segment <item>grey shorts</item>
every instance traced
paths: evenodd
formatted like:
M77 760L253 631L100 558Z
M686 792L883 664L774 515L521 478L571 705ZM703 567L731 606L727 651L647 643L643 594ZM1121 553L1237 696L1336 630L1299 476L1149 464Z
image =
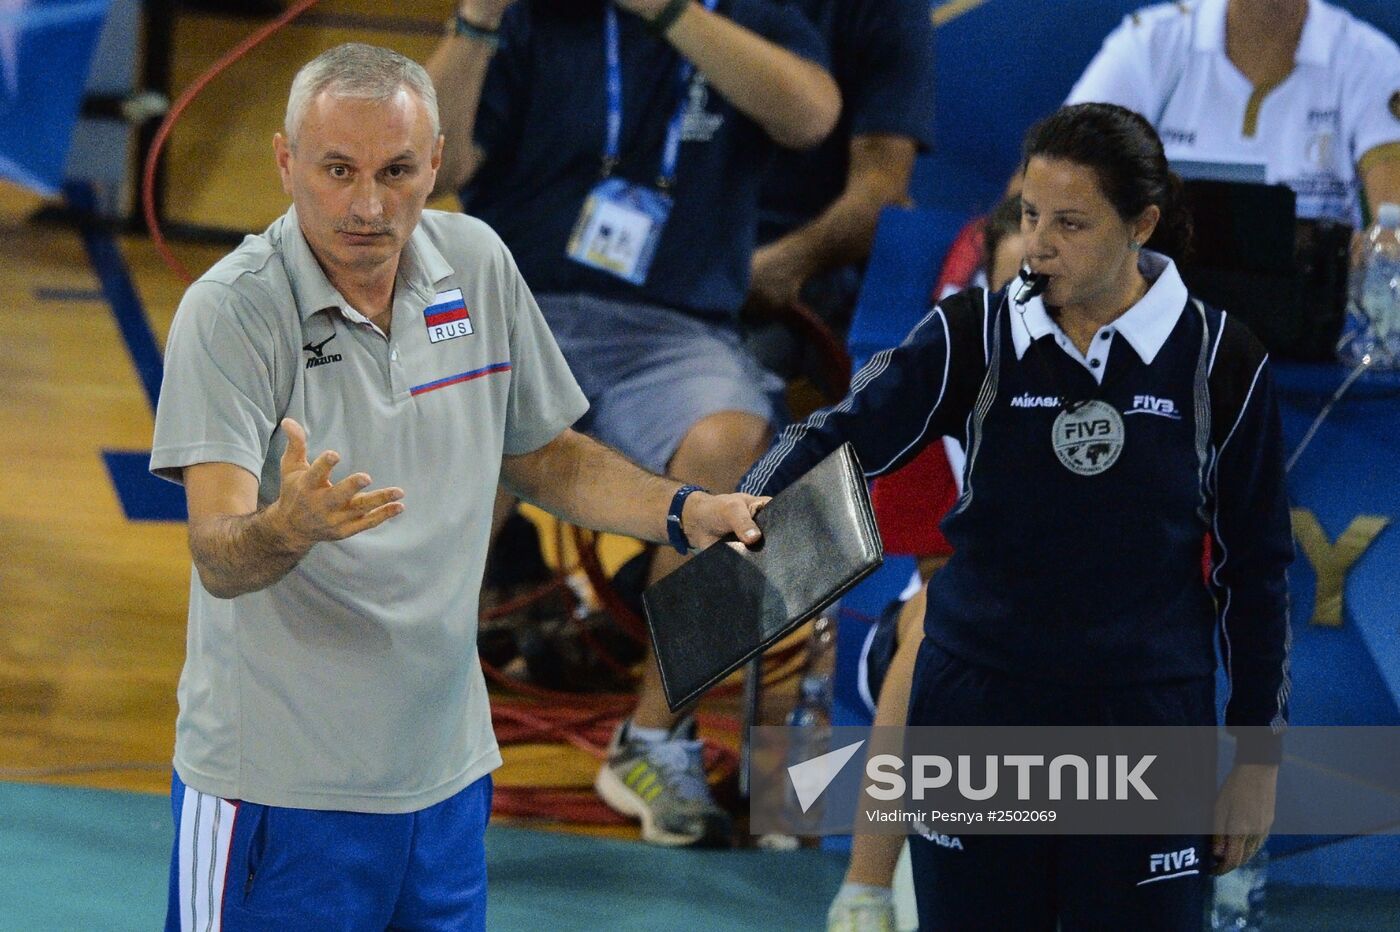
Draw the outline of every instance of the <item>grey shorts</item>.
M617 449L647 469L662 473L687 433L702 418L724 411L742 411L761 417L776 427L781 423L784 409L782 380L758 364L744 347L736 328L655 305L624 302L576 294L543 294L535 296L558 344L589 401L591 409L576 426Z

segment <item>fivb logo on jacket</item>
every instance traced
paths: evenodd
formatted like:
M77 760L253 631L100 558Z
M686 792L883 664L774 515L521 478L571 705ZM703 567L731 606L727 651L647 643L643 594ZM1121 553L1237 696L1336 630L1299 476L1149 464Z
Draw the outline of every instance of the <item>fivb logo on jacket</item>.
M461 289L452 289L436 294L432 304L424 310L425 322L430 342L434 344L472 334L473 330L468 311L465 305Z
M1094 476L1107 470L1117 461L1124 445L1124 422L1117 410L1103 401L1088 400L1062 410L1054 422L1052 439L1055 452L1060 461L1067 469L1081 476Z
M1158 416L1174 420L1180 420L1182 416L1180 411L1173 400L1150 395L1135 395L1133 399L1133 408L1125 413L1130 415L1143 414Z

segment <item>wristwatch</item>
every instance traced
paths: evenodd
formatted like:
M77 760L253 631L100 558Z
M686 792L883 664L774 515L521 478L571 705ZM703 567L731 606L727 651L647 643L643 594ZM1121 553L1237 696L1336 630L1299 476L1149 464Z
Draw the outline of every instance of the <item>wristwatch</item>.
M454 34L469 40L479 41L488 45L494 50L498 49L500 44L499 29L478 26L470 22L458 9L448 24L449 34Z
M682 485L674 494L669 507L667 519L668 542L682 555L687 555L692 548L682 525L682 513L685 500L691 494L698 491L705 492L704 488L694 485Z

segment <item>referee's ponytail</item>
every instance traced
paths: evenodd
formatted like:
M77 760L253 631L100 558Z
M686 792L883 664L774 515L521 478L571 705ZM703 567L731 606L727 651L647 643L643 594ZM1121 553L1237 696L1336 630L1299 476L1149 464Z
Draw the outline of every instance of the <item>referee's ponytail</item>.
M1173 172L1167 171L1168 190L1166 206L1162 207L1162 217L1147 244L1148 247L1169 256L1178 262L1189 258L1192 250L1193 219L1185 200L1184 184L1181 178Z
M1086 103L1062 107L1032 127L1026 136L1021 167L1023 173L1032 156L1061 159L1094 169L1103 193L1126 223L1136 219L1148 205L1157 205L1162 215L1147 247L1179 261L1189 254L1193 222L1184 202L1181 179L1169 170L1162 144L1151 124L1138 113L1112 104Z

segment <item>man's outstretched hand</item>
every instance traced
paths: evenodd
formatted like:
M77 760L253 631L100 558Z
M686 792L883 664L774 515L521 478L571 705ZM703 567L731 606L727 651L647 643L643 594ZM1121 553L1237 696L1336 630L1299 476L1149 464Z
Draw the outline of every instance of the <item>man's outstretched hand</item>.
M287 438L287 445L281 460L281 491L274 507L288 542L303 550L320 541L344 539L379 525L404 511L402 488L391 487L365 492L372 478L364 472L355 473L335 483L330 482L330 473L341 457L333 450L324 451L313 461L307 461L307 437L304 429L295 419L287 418L280 423Z

